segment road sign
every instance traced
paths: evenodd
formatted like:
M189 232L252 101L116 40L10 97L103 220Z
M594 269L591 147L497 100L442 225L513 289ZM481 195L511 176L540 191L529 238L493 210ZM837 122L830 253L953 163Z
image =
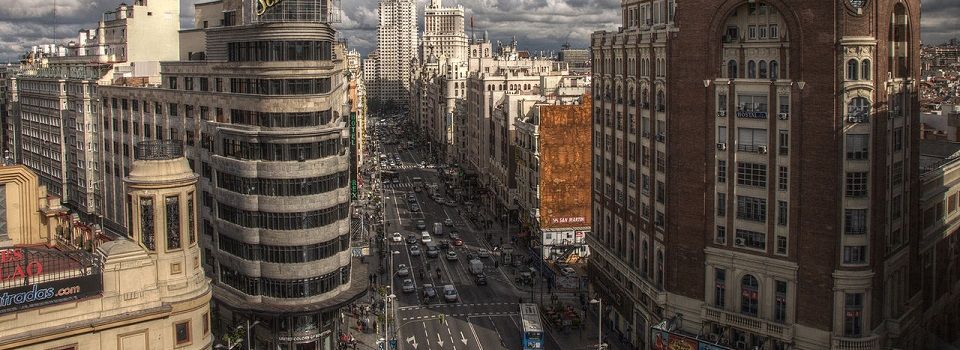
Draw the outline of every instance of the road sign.
M363 255L363 253L362 248L358 247L354 247L353 249L352 247L352 256L355 257L362 257Z

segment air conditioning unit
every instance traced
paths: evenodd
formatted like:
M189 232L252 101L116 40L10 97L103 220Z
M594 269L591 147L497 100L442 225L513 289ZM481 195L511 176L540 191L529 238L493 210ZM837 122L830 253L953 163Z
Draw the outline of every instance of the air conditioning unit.
M726 143L722 142L721 143L717 143L717 150L726 150L727 146Z
M765 146L758 146L757 149L758 153L762 154L766 154L767 152L767 147Z
M788 120L789 116L789 114L787 113L778 113L778 119L783 120Z
M742 238L735 238L735 240L734 242L736 246L744 246L745 244L745 240Z
M726 111L722 110L717 112L717 117L726 117Z

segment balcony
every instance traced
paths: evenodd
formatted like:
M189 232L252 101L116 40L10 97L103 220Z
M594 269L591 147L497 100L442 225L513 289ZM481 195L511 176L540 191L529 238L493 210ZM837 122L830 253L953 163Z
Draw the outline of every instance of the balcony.
M854 338L834 336L832 340L832 349L839 350L870 350L879 348L880 340L879 336L873 335L868 337Z
M788 342L792 340L794 333L794 327L790 325L781 324L766 320L729 311L708 306L705 306L702 310L702 316L705 320L714 322L720 324L732 326L736 328L762 335L776 338Z
M869 121L869 116L866 114L851 114L847 115L846 119L848 123L868 123Z

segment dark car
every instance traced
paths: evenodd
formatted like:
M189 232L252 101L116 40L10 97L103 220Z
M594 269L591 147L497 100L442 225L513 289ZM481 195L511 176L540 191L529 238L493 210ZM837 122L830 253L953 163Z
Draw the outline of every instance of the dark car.
M448 241L447 240L443 240L438 246L441 250L448 250L450 249L450 245Z
M407 244L418 244L418 239L416 235L412 234L411 234L407 236L406 241Z
M480 286L481 285L487 285L487 280L486 276L482 273L479 274L475 276L475 281L476 285Z
M422 288L423 292L424 299L429 300L431 300L437 297L437 292L433 284L424 284Z

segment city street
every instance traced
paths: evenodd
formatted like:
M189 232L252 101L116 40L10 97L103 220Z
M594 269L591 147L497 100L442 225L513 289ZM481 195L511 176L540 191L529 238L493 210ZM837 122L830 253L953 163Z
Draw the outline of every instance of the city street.
M400 182L383 184L384 219L389 251L394 252L392 262L393 267L392 288L397 296L396 312L398 349L519 349L521 344L519 301L522 294L495 261L498 257L492 254L482 259L487 285L478 285L470 269L468 255L477 256L481 249L493 252L493 248L486 240L486 232L480 232L462 214L462 204L439 203L431 198L428 187L435 184L436 193L449 200L435 168L420 166L424 156L417 150L408 150L391 143L383 148L388 157L398 154L402 162L393 170ZM449 248L440 250L436 257L428 257L421 235L423 231L429 231L431 241L438 245L449 244ZM452 285L458 293L457 301L444 301L443 289L444 285ZM422 290L425 283L436 287L436 296L428 299ZM415 290L402 291L404 279L411 279ZM425 185L421 191L415 191L414 178L421 178ZM561 348L547 335L546 349ZM449 233L457 234L462 241L462 246L455 246ZM395 242L392 238L395 232L400 233L403 241ZM407 267L409 273L399 276L401 265ZM422 251L415 255L410 253L413 245ZM407 243L407 237L415 236L415 244ZM456 252L457 258L447 258L448 252ZM410 193L415 194L415 201L407 198ZM421 220L426 229L416 227ZM434 231L437 226L442 227L439 235ZM416 206L420 210L410 210Z

